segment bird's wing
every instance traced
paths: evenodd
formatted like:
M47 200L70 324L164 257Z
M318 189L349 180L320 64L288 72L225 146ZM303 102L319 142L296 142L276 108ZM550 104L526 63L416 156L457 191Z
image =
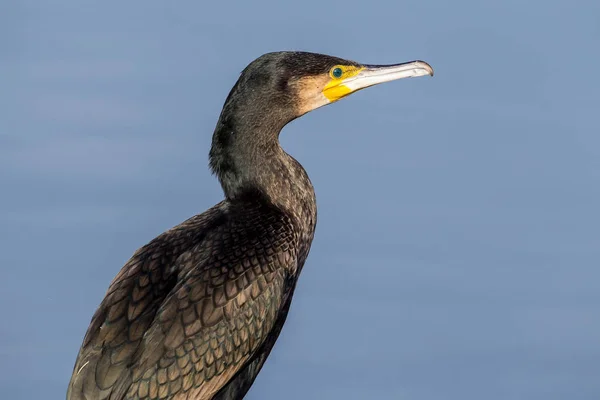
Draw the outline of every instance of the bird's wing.
M195 244L169 263L169 257L177 253L176 240L164 239L165 244L138 251L114 280L103 302L94 316L76 363L66 400L92 400L209 399L243 367L269 334L290 289L288 279L295 271L297 239L292 221L284 214L263 204L236 214L236 219L223 215L214 215L202 222L202 233L191 229L179 229L187 240L196 235Z

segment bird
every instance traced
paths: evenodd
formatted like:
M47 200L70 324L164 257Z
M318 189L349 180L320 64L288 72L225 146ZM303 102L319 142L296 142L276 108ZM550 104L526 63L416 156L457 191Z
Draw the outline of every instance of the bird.
M310 111L335 102L359 90L381 83L403 78L433 75L433 68L423 60L390 65L369 65L323 54L294 51L282 51L264 54L248 64L227 96L214 131L209 156L209 166L222 188L225 198L213 207L167 230L136 251L114 278L92 318L80 348L67 389L66 400L235 400L244 398L264 364L285 323L297 282L310 250L317 221L315 190L303 166L282 149L278 136L286 124Z

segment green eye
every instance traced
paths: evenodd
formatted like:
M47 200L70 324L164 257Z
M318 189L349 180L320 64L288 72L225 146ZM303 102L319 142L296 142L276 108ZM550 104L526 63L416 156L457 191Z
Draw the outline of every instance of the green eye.
M340 78L343 74L343 72L341 68L339 67L337 67L332 70L332 76L335 78Z

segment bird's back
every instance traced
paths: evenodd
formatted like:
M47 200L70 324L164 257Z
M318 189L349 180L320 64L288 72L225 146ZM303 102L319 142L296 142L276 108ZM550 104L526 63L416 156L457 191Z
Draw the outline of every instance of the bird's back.
M79 353L67 393L67 400L113 400L188 399L193 400L242 398L262 366L283 325L298 273L307 255L315 225L307 226L256 193L249 193L234 201L226 200L164 233L136 252L113 280L104 299L93 317Z

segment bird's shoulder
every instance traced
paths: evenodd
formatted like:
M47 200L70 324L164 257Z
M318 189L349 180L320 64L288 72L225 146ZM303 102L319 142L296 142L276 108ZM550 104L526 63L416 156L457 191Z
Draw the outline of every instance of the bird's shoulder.
M86 392L93 394L112 393L109 398L122 399L130 391L140 391L139 398L147 391L169 393L201 386L210 391L217 389L234 369L226 368L247 358L268 332L285 294L287 280L294 275L297 264L297 245L300 235L292 217L266 202L251 198L232 202L225 201L169 230L138 250L115 277L92 320L78 357L69 389L69 393ZM175 361L185 355L194 367L193 378L185 368L174 369ZM238 332L226 344L222 336L223 331ZM162 378L168 370L170 375L165 388ZM69 399L84 399L72 394ZM152 378L157 386L148 386ZM205 383L212 380L212 386Z

